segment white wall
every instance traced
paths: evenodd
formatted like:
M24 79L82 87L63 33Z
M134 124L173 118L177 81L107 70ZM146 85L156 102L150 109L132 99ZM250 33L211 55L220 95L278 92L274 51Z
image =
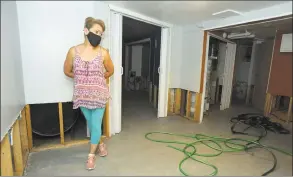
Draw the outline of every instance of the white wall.
M8 131L15 121L25 104L23 80L21 61L21 57L19 37L19 31L17 13L16 5L16 1L1 1L1 140Z
M182 27L178 26L174 26L172 29L171 34L171 45L170 64L170 71L169 76L170 80L169 84L169 88L180 88L181 74L181 68L182 50L182 42L183 44L182 35L183 35L182 31Z
M171 71L170 75L171 81L170 88L179 88L188 90L196 92L199 92L200 87L201 67L202 55L203 41L203 37L204 31L196 26L191 25L189 26L175 27L172 31L172 38L171 67Z
M142 66L142 50L143 46L141 45L136 45L134 46L130 46L132 47L131 60L131 71L135 71L136 72L136 76L141 76Z
M195 26L187 26L183 27L182 47L183 47L182 51L181 66L181 88L195 92L199 92L200 88L201 68L202 61L203 41L203 37L204 31Z
M25 95L27 104L40 103L65 102L72 100L73 83L72 80L66 77L63 72L63 64L67 53L70 47L82 43L84 40L83 29L85 18L91 16L95 18L99 18L105 21L107 30L109 27L109 17L110 11L108 6L102 2L98 1L25 1L18 1L17 4L20 32L21 52L22 52ZM102 45L107 48L109 47L109 36L106 31Z

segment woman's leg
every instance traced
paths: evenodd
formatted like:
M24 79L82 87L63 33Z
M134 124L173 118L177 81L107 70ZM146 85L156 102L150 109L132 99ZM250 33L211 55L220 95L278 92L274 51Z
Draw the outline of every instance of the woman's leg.
M93 142L99 142L98 145L98 147L92 144L93 148L92 148L93 150L98 148L98 152L99 156L103 157L107 155L106 145L102 142L102 126L103 118L105 110L105 108L101 108L93 110L92 115L92 125L97 125L95 126L94 126L96 130L95 132L97 133L95 137L93 137Z
M99 143L101 138L102 133L102 129L101 129L103 117L105 109L106 108L99 108L92 110L92 117L91 121L92 129L91 134L92 132L91 139L91 143L92 145L96 145L96 148ZM95 152L96 149L91 149L94 150L93 152Z
M92 135L91 130L92 132L92 111L91 109L87 109L87 108L82 107L80 108L83 113L84 116L87 121L87 123L90 133L90 135ZM95 167L95 153L92 153L91 151L92 147L90 147L90 154L89 152L86 168L89 170L93 170Z
M87 122L87 125L89 129L89 132L91 132L91 124L92 110L82 107L80 107L81 110Z

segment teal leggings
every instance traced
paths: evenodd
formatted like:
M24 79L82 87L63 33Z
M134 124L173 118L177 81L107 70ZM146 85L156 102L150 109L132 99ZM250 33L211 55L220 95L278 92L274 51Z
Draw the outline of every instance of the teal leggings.
M91 144L98 144L100 140L102 133L102 127L101 129L103 117L105 109L106 108L89 109L82 107L80 107L81 110L83 114L87 121L88 126L90 133Z

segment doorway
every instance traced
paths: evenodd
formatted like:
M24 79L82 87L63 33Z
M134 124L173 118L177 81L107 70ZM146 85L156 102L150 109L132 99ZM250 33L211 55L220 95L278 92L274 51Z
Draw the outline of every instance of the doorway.
M127 17L123 17L122 43L123 47L122 54L122 66L123 70L122 81L122 119L125 119L135 115L137 111L144 112L139 109L149 109L148 111L153 113L155 117L157 113L158 99L159 77L160 56L161 42L161 27L140 21ZM131 111L133 114L132 116Z
M232 85L234 66L236 49L236 44L233 42L222 38L209 32L209 39L207 61L207 67L205 83L205 92L204 107L203 111L205 112L209 111L210 108L223 110L229 108L231 103L231 99Z
M159 51L156 55L160 58L159 62L151 63L150 61L150 66L155 66L156 70L158 71L153 78L156 78L152 84L157 82L158 88L154 92L158 93L156 99L152 99L157 103L157 110L156 117L167 117L168 89L168 81L169 65L170 49L171 45L170 34L170 29L171 25L168 24L127 10L110 6L111 11L110 18L110 29L111 33L110 42L110 54L116 71L110 81L110 88L112 96L110 103L110 111L109 115L110 119L110 129L111 135L121 132L122 118L122 91L128 84L128 80L125 77L125 69L124 65L126 66L122 59L123 57L123 23L123 18L126 17L150 24L154 25L160 28L161 37L159 37L161 46ZM141 88L141 82L139 78L139 84L131 83ZM130 51L126 52L124 57L130 53ZM127 73L127 77L128 79L131 73ZM151 40L151 46L154 41L155 40ZM150 70L150 74L155 72ZM160 43L157 41L156 46ZM141 50L141 54L143 49L138 49ZM133 77L130 81L133 81ZM135 47L138 48L143 48L141 47ZM149 86L147 86L148 91Z

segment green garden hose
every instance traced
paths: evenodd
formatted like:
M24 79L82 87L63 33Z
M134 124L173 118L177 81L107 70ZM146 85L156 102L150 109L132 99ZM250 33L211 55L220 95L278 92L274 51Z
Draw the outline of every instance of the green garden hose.
M195 161L206 165L212 168L213 172L208 175L211 176L215 176L218 172L218 168L214 165L206 161L198 159L197 156L206 157L215 157L221 155L222 153L235 152L239 152L246 151L253 148L262 148L270 152L274 159L274 163L272 168L263 174L261 176L265 176L272 172L275 169L277 162L276 156L274 154L271 150L275 150L287 155L292 156L292 153L287 152L278 148L263 145L256 141L246 139L238 138L227 138L212 136L201 134L190 135L184 134L179 134L164 132L150 132L145 134L145 138L149 140L154 142L165 143L170 144L166 147L169 147L184 153L187 156L179 162L179 169L182 174L186 176L192 176L183 170L182 166L186 160L191 159ZM150 138L149 136L155 134L161 134L194 139L191 143L181 142L183 141L159 140ZM200 143L203 144L209 148L213 149L216 152L212 154L201 154L197 153L197 150L195 145ZM171 144L186 145L183 149L170 145Z

